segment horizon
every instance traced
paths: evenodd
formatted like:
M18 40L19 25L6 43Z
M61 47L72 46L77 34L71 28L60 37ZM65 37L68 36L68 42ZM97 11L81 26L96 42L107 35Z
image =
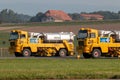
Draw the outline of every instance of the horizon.
M2 11L4 9L10 9L17 13L22 14L33 16L34 16L39 12L43 12L43 13L47 11L48 10L61 10L67 13L75 13L88 12L86 13L97 11L108 11L118 13L116 12L120 11L119 6L120 8L119 2L120 4L120 0L113 0L109 1L99 0L92 0L88 1L78 0L73 1L71 0L65 0L67 1L62 0L59 2L55 0L48 1L46 0L42 1L36 0L27 1L23 0L16 0L8 1L6 0L2 1L0 0L0 11Z

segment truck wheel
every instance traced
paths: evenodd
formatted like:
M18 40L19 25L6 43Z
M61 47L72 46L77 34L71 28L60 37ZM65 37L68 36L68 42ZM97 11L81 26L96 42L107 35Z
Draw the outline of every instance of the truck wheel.
M21 54L17 52L14 53L16 57L22 57L22 54Z
M86 58L91 58L91 54L85 53L83 53L83 57Z
M92 53L92 57L94 58L98 58L101 57L101 51L98 49L94 49Z
M59 54L60 57L65 57L67 54L67 50L65 49L60 49Z
M24 49L23 52L23 56L26 57L30 57L31 55L31 51L28 49Z

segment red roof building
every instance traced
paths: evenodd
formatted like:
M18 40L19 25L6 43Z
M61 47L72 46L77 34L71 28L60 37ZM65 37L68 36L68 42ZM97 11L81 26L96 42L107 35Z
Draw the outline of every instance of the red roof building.
M99 14L80 14L81 19L88 20L103 20L104 16L103 16Z
M70 21L72 20L70 16L66 13L60 10L47 10L49 11L45 12L45 16L47 16L43 19L42 20L42 21L47 22L57 22Z

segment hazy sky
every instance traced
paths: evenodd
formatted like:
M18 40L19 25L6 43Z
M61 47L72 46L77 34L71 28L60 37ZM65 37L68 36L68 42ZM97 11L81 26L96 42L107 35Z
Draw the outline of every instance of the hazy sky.
M31 15L35 15L39 12L44 12L50 9L61 10L62 10L68 13L72 13L79 12L77 13L84 12L89 12L103 10L103 11L107 10L108 11L112 11L116 12L120 11L120 0L0 0L0 11L4 9L11 9L18 13L21 13Z

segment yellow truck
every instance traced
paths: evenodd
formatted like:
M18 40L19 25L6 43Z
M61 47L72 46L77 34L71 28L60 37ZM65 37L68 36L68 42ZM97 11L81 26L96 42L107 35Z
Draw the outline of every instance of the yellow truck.
M98 58L102 56L109 57L120 57L120 31L115 31L117 30L112 31L100 30L88 28L80 28L80 30L78 32L77 38L78 46L76 47L78 54L78 58L82 53L84 57L85 58L89 58L93 57L94 58Z
M62 57L67 56L74 55L74 43L73 45L74 38L74 34L71 32L66 32L50 33L43 33L45 32L38 33L25 31L19 30L12 30L10 34L10 39L9 37L10 44L9 51L11 54L15 54L16 57L25 56L23 57L36 56L60 56Z

